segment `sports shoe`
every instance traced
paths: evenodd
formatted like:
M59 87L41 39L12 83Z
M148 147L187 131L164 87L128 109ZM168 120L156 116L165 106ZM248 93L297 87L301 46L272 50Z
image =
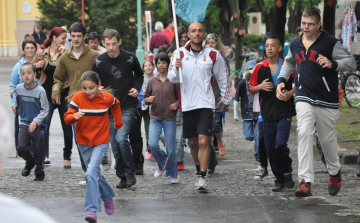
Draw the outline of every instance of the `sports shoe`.
M221 156L225 156L226 154L225 144L220 144L222 145L218 145L219 151L219 155Z
M325 168L324 173L329 173L327 167L326 163L325 165Z
M339 170L338 174L334 176L331 176L330 174L330 178L328 186L328 190L329 194L333 196L338 194L339 190L340 192L342 178L340 170Z
M197 186L197 190L207 190L208 188L207 184L207 180L206 177L204 177L200 176L198 182Z
M35 163L26 162L26 164L23 170L22 171L22 176L26 176L25 177L29 175L32 169L35 165Z
M108 154L110 153L106 154L103 158L102 162L102 166L105 171L108 171L110 169L111 165L111 156Z
M152 155L150 151L151 150L147 151L146 152L145 158L148 160L150 160L152 157Z
M118 185L115 186L120 189L125 188L126 188L126 178L121 178L121 179Z
M177 167L178 171L182 171L186 169L185 168L183 164L177 164Z
M44 162L44 164L50 164L51 162L49 158L50 157L45 157Z
M198 173L197 171L196 176L195 186L197 189L198 186L200 175L199 171Z
M86 216L85 219L87 222L92 223L96 223L97 221L97 217L96 212L92 211L89 211Z
M136 179L135 174L130 174L132 175L126 175L126 187L130 187L136 184L137 180Z
M179 182L179 177L175 177L170 179L171 184L178 184Z
M164 171L164 169L157 168L154 174L154 177L158 178L161 177Z
M36 175L34 179L34 181L44 181L45 177L45 174L41 174L43 175Z
M285 185L287 188L292 188L296 185L295 184L292 178L292 173L290 172L288 173L284 173Z
M105 209L105 211L108 215L112 215L113 214L115 209L114 206L113 199L109 199L111 200L103 201Z
M258 169L258 173L257 174L254 178L254 180L261 180L268 175L268 171L267 168L259 166L261 167Z
M281 192L284 187L285 187L285 183L283 182L275 182L275 184L273 188L272 189L273 192Z
M81 181L80 180L79 185L86 186L86 181Z
M311 186L310 183L306 183L304 179L302 179L298 188L295 193L295 196L298 197L305 197L312 196L311 190Z
M143 167L142 165L140 168L139 166L137 170L136 168L135 175L143 175L144 174Z

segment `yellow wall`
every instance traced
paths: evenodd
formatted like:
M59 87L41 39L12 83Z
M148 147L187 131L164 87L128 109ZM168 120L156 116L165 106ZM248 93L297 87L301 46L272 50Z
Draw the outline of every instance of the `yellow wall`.
M18 18L31 17L40 17L41 15L40 11L38 10L37 5L38 0L15 0L16 2L16 9L17 9L16 13ZM31 13L27 14L22 13L22 3L31 3ZM9 0L12 1L14 0Z

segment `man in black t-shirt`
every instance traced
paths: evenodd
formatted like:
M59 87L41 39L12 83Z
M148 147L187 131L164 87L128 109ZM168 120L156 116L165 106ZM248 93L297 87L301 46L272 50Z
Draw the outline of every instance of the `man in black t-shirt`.
M120 102L122 117L124 124L120 129L116 130L113 125L113 119L111 114L109 114L111 144L116 161L116 174L121 180L117 187L120 188L130 187L136 183L135 173L135 167L129 141L129 135L134 118L137 111L138 102L137 97L143 83L143 72L136 56L129 52L120 49L119 47L122 42L117 31L113 29L106 29L103 34L103 38L102 42L108 52L98 56L93 63L93 70L99 74L103 88L109 87L115 90L114 95Z

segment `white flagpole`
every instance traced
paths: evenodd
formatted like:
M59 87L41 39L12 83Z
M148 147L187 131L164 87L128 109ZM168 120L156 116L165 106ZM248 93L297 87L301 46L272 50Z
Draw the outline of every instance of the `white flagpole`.
M174 24L175 33L175 37L177 52L177 58L180 58L179 47L178 31L177 28L177 19L175 10L174 1L175 0L171 0L172 4L172 8ZM180 66L179 71L180 84L181 82L182 84L182 70Z

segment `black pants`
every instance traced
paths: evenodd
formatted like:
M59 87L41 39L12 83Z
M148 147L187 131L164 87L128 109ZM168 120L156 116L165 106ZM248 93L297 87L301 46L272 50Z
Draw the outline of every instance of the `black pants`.
M131 129L129 136L130 145L132 150L134 163L135 163L135 168L138 169L142 167L144 162L144 157L142 153L143 145L143 140L141 134L141 126L142 116L142 112L141 108L137 110L139 111L135 115L135 116Z
M43 160L45 156L46 134L46 126L37 126L33 132L28 131L29 126L20 125L19 130L18 146L17 148L19 156L23 158L26 162L26 168L32 169L36 164L35 175L38 176L45 176ZM31 151L31 140L34 147L33 154Z
M267 168L268 164L268 158L266 149L265 145L264 136L263 126L263 122L258 122L259 138L259 147L260 165L263 167Z
M214 168L217 164L218 163L215 150L211 143L211 138L209 138L209 154L208 169L210 169Z

